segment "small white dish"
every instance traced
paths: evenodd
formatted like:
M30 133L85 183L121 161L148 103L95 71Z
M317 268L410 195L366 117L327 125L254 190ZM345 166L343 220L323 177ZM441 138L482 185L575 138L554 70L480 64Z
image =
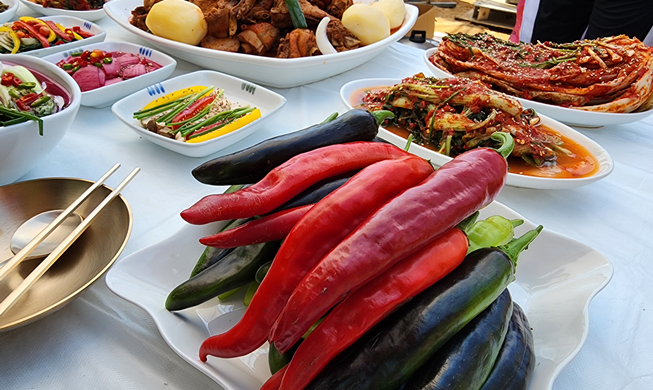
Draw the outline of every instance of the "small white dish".
M211 335L225 331L238 321L243 312L242 298L222 301L216 298L196 307L173 313L165 310L164 303L169 292L188 277L195 262L204 249L197 239L219 230L219 224L188 225L178 217L172 224L171 235L160 242L132 254L120 260L106 274L106 284L116 294L146 310L153 319L165 341L182 358L215 381L226 390L258 390L270 375L267 360L268 344L246 356L230 359L209 358L206 364L199 360L198 353L201 343ZM613 266L602 254L580 242L544 229L528 249L520 255L515 281L509 287L513 300L523 308L533 330L536 359L536 365L529 389L550 390L557 375L578 354L588 335L589 321L589 306L592 299L612 278ZM482 210L480 219L499 214L509 219L524 219L521 215L496 201ZM518 235L537 226L526 219L524 224L516 229Z
M157 36L139 29L129 23L132 9L143 5L143 0L113 0L105 4L105 9L109 17L125 29L143 39L163 51L205 68L222 72L246 79L262 85L283 88L298 86L324 79L349 70L366 62L378 55L389 46L410 32L418 16L418 8L412 5L406 4L406 15L402 27L389 37L368 46L340 53L300 58L275 58L215 50L178 42Z
M614 167L613 160L606 150L597 143L575 130L544 115L538 114L541 120L541 124L583 146L596 158L599 164L599 170L593 176L577 178L551 178L531 176L509 173L506 184L510 186L535 189L565 189L577 187L592 183L605 177L611 173ZM347 107L353 108L351 100L352 95L361 89L395 85L402 81L396 78L374 78L357 80L344 84L340 91L340 98ZM412 142L409 152L429 160L436 166L441 166L453 158L441 154ZM401 148L406 146L406 139L380 127L378 132L380 137Z
M100 108L105 107L130 94L151 85L166 79L171 75L175 68L177 63L175 59L165 54L147 47L131 43L106 41L104 42L94 43L44 57L43 59L57 65L59 61L67 59L72 53L87 50L91 51L97 49L107 52L113 52L118 51L136 54L145 57L161 66L162 67L146 74L92 90L82 92L82 105Z
M103 8L95 10L69 10L56 8L46 7L29 0L20 0L20 2L32 10L42 15L55 16L67 16L76 17L90 21L95 21L105 17L106 13Z
M19 4L18 0L2 0L2 3L9 6L9 8L3 12L0 13L0 24L7 22L13 19L16 12L19 6Z
M262 124L280 109L287 102L284 97L270 90L241 79L213 71L198 71L179 76L148 87L118 101L111 107L114 115L140 136L160 146L190 157L204 157L217 152L239 141L260 129ZM155 99L166 94L192 86L213 86L220 89L224 89L224 96L232 101L258 108L261 112L261 118L237 130L213 139L198 143L187 143L168 138L149 131L141 126L138 120L133 118L133 113L139 110Z
M93 34L93 36L79 40L60 45L55 45L50 47L18 53L21 54L37 57L44 57L55 53L90 44L104 41L106 34L105 30L96 24L76 17L66 16L47 16L45 17L40 17L39 19L52 21L67 28L71 28L75 26L79 26L81 30Z
M626 113L612 113L596 112L581 110L553 105L512 96L516 99L521 102L524 107L533 108L539 114L545 115L571 126L590 128L596 128L604 126L624 124L634 122L645 118L653 114L653 108L642 112ZM430 59L437 50L437 48L432 48L425 51L423 58L429 69L436 77L443 78L455 77L453 75L441 69L433 64Z

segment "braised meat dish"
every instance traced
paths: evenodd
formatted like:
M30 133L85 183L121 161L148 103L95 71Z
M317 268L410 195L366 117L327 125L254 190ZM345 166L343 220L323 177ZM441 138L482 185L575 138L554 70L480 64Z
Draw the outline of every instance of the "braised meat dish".
M343 12L352 4L352 0L298 0L308 26L306 29L294 29L285 0L190 0L202 10L208 26L208 33L199 46L217 50L283 58L295 58L321 54L316 42L315 30L320 21L327 16L330 20L327 29L327 35L334 48L339 52L354 49L360 47L360 41L348 30L343 26L340 20ZM135 8L132 12L131 24L143 30L148 31L145 20L150 9L158 0L146 0L143 6Z

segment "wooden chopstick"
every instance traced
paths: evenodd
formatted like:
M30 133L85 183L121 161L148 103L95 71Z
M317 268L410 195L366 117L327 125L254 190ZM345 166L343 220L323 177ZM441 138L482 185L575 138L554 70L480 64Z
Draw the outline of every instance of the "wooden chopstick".
M101 185L120 167L119 163L115 165L83 193L71 204L56 218L39 233L22 249L13 257L5 263L5 264L0 270L0 280L14 268L23 260L50 234L80 205Z
M21 283L18 287L9 294L0 304L0 316L10 309L27 290L38 280L90 225L97 216L113 199L119 195L122 190L133 178L140 170L140 168L135 168L86 218L83 222L79 225L67 236L65 240L54 249L52 253L45 258Z

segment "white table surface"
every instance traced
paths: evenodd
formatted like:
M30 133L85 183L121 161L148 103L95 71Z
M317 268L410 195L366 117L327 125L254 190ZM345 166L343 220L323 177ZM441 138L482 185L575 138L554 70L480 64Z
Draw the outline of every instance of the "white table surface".
M590 323L588 339L579 354L561 373L552 387L556 390L606 389L653 390L653 202L653 117L637 123L580 131L606 148L616 162L614 172L604 180L576 189L551 191L505 188L497 199L534 222L590 245L607 257L614 265L614 277L604 290L595 297L589 308ZM150 317L141 309L113 294L102 278L67 306L37 322L0 334L0 389L220 389L216 383L178 357L163 340ZM53 177L74 177L95 180L118 161L123 167L106 183L113 187L136 166L143 170L123 192L133 212L134 221L132 235L119 260L170 235L172 231L165 226L181 211L215 189L195 181L189 173L193 168L214 156L196 159L176 154L142 139L118 121L109 110L82 107L64 139L38 166L20 180ZM318 122L333 112L346 110L338 96L339 88L348 81L371 77L401 77L428 70L422 61L421 50L395 43L379 57L353 70L326 80L291 89L274 89L288 99L288 103L265 129L221 153L226 153L247 147L274 135L299 129ZM96 22L107 30L107 40L146 43L123 30L108 17ZM173 77L199 68L178 58L179 63ZM22 4L17 15L34 15Z

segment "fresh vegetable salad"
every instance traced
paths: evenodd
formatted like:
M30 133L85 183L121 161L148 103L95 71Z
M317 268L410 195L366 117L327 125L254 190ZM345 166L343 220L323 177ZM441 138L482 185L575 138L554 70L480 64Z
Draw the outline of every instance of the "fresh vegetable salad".
M70 98L65 90L53 81L36 72L19 65L11 66L3 65L0 86L0 99L2 103L0 110L0 124L5 127L31 120L37 121L39 125L39 132L43 136L43 123L41 118L50 115L59 111L69 104Z
M224 95L224 90L216 89L212 86L195 86L174 92L159 98L147 105L141 110L133 114L134 118L139 120L142 126L152 132L184 142L197 143L216 138L239 129L261 117L260 109L228 100Z
M161 68L161 65L141 55L119 51L109 52L105 52L96 48L95 50L86 50L73 53L65 59L55 64L70 74L80 87L82 92L89 91L148 73Z
M0 29L0 53L9 53L13 54L26 52L64 44L93 36L93 34L83 30L78 26L67 27L49 20L44 20L27 16L23 16L16 21L5 23Z

